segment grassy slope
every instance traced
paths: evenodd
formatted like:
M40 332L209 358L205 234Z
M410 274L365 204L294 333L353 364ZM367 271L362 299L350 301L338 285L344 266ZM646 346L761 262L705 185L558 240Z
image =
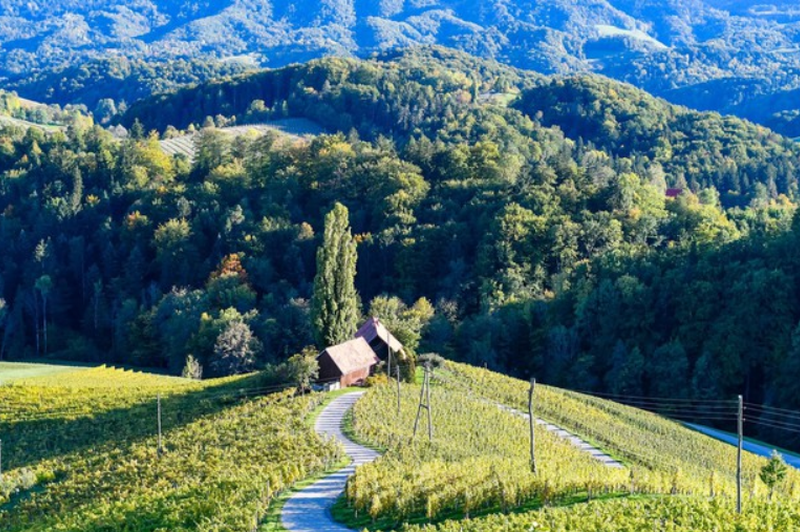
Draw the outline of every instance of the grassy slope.
M599 398L546 386L537 386L536 408L539 416L597 444L602 450L623 458L632 466L677 477L688 493L709 493L712 473L715 490L732 496L735 490L736 449L731 446L690 430L678 423L648 412ZM457 377L458 384L463 389L482 394L486 398L523 410L527 405L528 383L492 372L452 363L447 366ZM743 466L746 489L764 490L757 478L761 467L766 463L766 459L745 452ZM790 474L792 480L800 484L800 476L793 470Z
M76 372L37 377L0 388L0 437L4 438L5 482L20 493L10 496L0 485L0 518L10 530L110 530L123 525L142 530L249 530L257 517L264 519L268 505L298 481L340 464L338 446L321 441L304 421L324 397L317 394L295 399L286 394L241 394L241 390L261 389L256 375L198 383L179 379L103 367ZM157 459L153 394L163 394L165 455Z
M359 472L362 482L347 499L338 502L334 516L353 528L385 531L409 523L409 530L472 531L587 530L609 532L662 530L664 521L673 522L675 531L735 531L800 530L800 475L792 470L771 503L767 489L757 476L765 460L746 453L744 475L745 512L740 518L734 514L734 491L735 452L728 446L654 414L608 401L545 386L537 388L538 415L598 442L603 449L624 456L636 482L637 495L629 495L626 483L608 482L609 474L598 477L577 460L560 465L548 488L558 490L560 481L573 475L579 485L564 486L563 496L556 495L542 508L541 486L502 465L508 461L523 470L525 445L509 443L502 439L526 442L524 424L486 406L491 400L521 409L527 399L527 383L495 373L458 364L439 371L452 382L433 385L435 439L433 445L408 439L420 388L405 386L402 421L395 421L393 390L372 390L356 407L354 431L362 439L387 448L387 455ZM486 466L490 474L502 471L500 478L517 493L528 493L507 506L487 497L485 505L473 508L467 521L461 508L467 496L473 499L482 488ZM537 434L541 466L548 477L548 442ZM588 485L594 483L596 492L591 503L579 482L582 473ZM425 515L431 505L451 505L432 518ZM482 441L488 431L500 432L501 442ZM399 495L406 496L405 510L394 501ZM408 512L399 519L398 512Z
M85 366L61 364L29 363L25 362L0 362L0 385L7 384L14 381L54 375L69 372L79 371L86 368Z

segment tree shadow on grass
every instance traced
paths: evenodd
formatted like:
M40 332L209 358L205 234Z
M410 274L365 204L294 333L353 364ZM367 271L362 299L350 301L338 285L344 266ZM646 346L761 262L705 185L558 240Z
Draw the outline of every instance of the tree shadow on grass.
M18 421L0 421L0 439L3 445L3 470L29 467L41 461L77 452L95 452L113 442L121 442L126 445L155 436L158 432L157 403L157 390L153 390L151 398L143 394L141 401L124 407L109 409L87 415L78 415L74 418L38 417L34 414ZM171 431L191 423L200 418L218 413L247 399L276 392L291 386L280 386L266 382L262 374L255 374L232 382L227 382L201 389L169 391L163 392L161 403L163 432ZM87 396L84 401L91 402L91 396Z

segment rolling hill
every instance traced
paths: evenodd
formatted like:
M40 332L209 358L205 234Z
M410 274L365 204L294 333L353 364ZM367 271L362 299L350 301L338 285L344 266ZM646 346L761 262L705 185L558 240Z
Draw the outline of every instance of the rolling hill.
M396 385L379 378L340 423L346 434L383 451L377 461L358 467L333 511L334 518L360 530L535 530L649 531L666 519L674 532L791 530L799 519L796 502L800 472L790 469L774 491L758 477L768 460L745 453L743 462L745 498L744 514L734 514L736 448L714 441L661 416L603 399L547 386L537 387L535 415L566 427L619 457L623 466L611 468L541 425L536 430L537 473L530 471L528 421L510 411L526 402L527 383L475 367L447 362L435 371L431 396L434 425L433 440L411 436L421 386L402 384L398 413ZM315 434L310 423L337 393L300 395L266 386L258 374L198 382L102 367L23 380L0 388L0 427L5 461L0 490L0 517L9 532L57 530L91 532L135 527L139 530L262 532L283 531L278 513L286 494L300 483L347 464L340 444ZM163 438L158 437L155 394L161 394Z
M363 56L400 47L439 44L542 73L595 72L629 82L680 104L731 113L765 123L787 133L797 131L795 105L789 94L800 87L800 46L798 42L799 11L788 1L767 6L755 1L699 0L541 1L385 0L377 3L358 0L306 0L288 4L266 0L227 0L220 2L178 0L167 2L109 0L42 5L6 0L0 4L0 77L7 77L22 94L50 102L95 104L98 98L88 90L75 92L61 80L86 77L74 68L83 63L124 57L168 72L167 78L154 83L146 72L139 76L143 89L125 88L111 78L106 81L124 96L107 91L105 97L131 102L131 96L193 80L203 81L209 73L258 66L275 67L328 55ZM164 62L177 59L196 62L170 73ZM754 110L741 103L760 101ZM208 61L212 68L199 67L197 62Z
M199 382L102 367L68 373L35 377L0 387L0 435L3 445L3 475L0 484L0 517L5 531L89 531L134 529L143 531L166 530L215 530L248 531L265 519L268 508L284 489L337 463L343 455L338 445L318 438L303 421L324 398L320 396L294 397L293 393L265 387L257 375ZM163 436L157 437L156 395L161 397Z

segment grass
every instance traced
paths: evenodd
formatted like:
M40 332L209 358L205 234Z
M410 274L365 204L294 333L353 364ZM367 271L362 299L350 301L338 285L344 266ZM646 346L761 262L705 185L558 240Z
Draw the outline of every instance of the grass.
M0 385L9 383L14 381L46 376L62 373L79 371L87 369L91 366L68 363L51 363L29 362L0 362Z

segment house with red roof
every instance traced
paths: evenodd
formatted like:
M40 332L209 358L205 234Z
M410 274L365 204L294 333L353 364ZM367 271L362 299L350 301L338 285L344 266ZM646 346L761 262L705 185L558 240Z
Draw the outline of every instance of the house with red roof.
M375 366L383 360L388 360L391 351L393 362L404 357L404 347L380 321L376 316L366 321L357 331L354 339L337 345L328 347L318 355L317 359L319 366L319 382L338 382L339 386L344 387L359 384L374 372Z
M364 338L355 338L355 339L327 348L320 353L317 358L319 366L319 381L324 382L334 382L338 380L340 388L362 383L371 373L380 360Z

